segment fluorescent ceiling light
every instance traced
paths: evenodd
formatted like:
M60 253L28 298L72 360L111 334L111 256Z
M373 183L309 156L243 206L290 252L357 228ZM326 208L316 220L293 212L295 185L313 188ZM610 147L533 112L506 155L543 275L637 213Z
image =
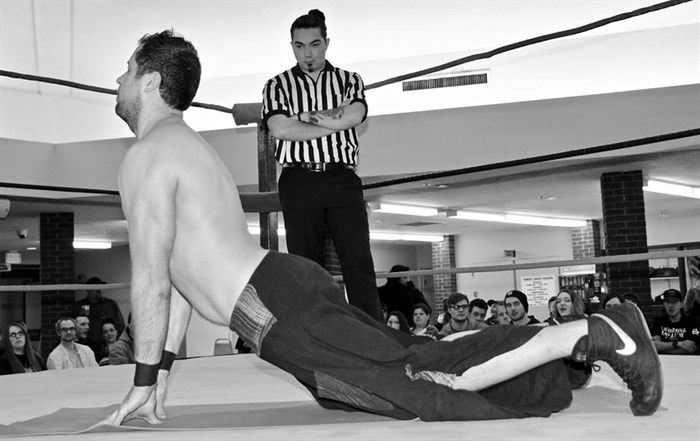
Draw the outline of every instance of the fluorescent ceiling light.
M481 221L536 225L566 227L582 227L587 225L586 220L579 220L547 217L526 215L506 214L483 213L467 211L455 211L457 212L446 211L447 217L460 219Z
M436 208L416 206L395 204L380 202L382 203L370 203L370 206L373 212L382 213L400 214L407 215L427 217L438 215L438 209Z
M660 181L652 179L649 179L647 185L642 188L646 191L665 194L693 198L700 199L700 188L684 185Z
M484 213L465 211L457 211L453 213L448 212L447 217L459 219L470 220L484 221L499 222L505 222L505 215L501 214L496 214Z
M408 241L431 242L439 242L443 240L443 235L412 234L404 233L394 233L386 232L370 231L370 239L373 240L400 241Z
M559 218L555 218L535 216L523 215L505 214L505 222L519 224L540 225L547 226L568 227L572 228L577 227L583 227L587 225L586 220L579 220Z
M112 246L111 242L99 241L73 241L73 249L110 249Z

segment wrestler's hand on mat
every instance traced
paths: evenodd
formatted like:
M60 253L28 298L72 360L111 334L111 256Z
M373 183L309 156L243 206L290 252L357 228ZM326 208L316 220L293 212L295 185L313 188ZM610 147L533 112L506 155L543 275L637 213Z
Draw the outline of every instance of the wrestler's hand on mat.
M160 424L161 422L155 414L156 400L156 395L155 393L156 385L150 386L133 386L117 410L102 422L103 424L116 425L120 425L124 422L134 419L143 419L150 424Z
M162 369L158 371L158 376L156 390L156 402L155 415L161 419L165 419L167 416L164 410L164 404L167 393L169 371Z

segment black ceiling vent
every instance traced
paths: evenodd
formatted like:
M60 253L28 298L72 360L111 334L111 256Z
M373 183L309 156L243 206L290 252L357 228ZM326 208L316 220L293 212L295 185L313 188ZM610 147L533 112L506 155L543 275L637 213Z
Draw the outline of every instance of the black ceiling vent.
M426 78L402 82L403 91L411 91L450 87L465 86L469 85L484 84L488 83L487 73L481 72L483 73L475 73L459 75L439 76L432 78Z
M440 222L433 222L420 221L416 222L402 224L398 224L402 226L414 227L418 227L436 225L442 225L442 223Z

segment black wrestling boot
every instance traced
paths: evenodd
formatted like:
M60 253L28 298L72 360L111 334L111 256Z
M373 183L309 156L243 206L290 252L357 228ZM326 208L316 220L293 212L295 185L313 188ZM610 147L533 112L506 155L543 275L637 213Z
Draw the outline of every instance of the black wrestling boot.
M629 406L635 416L650 415L656 411L661 401L663 390L663 379L660 361L644 318L640 310L634 305L627 303L595 313L588 318L588 336L584 336L576 343L572 355L573 360L591 363L600 359L609 364L628 386L633 396Z

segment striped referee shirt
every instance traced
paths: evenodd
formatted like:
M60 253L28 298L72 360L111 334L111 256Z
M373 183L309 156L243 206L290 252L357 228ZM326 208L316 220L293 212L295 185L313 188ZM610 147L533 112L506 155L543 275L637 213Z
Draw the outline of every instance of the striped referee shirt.
M361 102L365 107L364 122L367 106L364 94L364 84L358 73L350 72L333 66L327 61L316 82L311 76L304 73L298 65L268 80L263 91L262 119L265 124L270 117L276 114L281 114L288 117L302 112L326 110L338 107L345 100L350 98L350 103ZM321 163L338 163L357 165L359 145L356 131L354 127L319 138L307 141L297 141L277 140L275 155L280 164L304 162Z

